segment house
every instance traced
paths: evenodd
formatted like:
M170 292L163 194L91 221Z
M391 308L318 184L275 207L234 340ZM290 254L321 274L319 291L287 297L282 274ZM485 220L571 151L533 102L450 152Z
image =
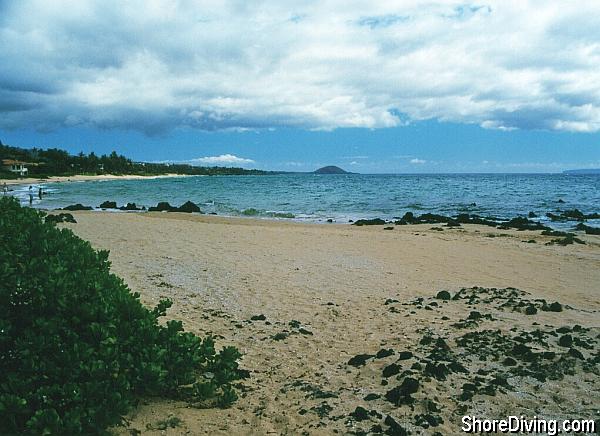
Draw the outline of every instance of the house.
M10 171L21 176L27 176L28 172L28 168L26 167L26 163L21 161L10 159L2 159L2 165L3 169Z

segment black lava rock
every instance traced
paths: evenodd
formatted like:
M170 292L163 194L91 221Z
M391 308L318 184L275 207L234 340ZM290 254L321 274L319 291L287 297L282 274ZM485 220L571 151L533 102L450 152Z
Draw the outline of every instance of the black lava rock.
M384 424L388 426L388 430L386 430L386 434L390 436L407 436L408 432L394 419L389 415L384 419Z
M117 203L114 201L105 201L99 205L100 208L105 209L116 209L117 207Z
M138 207L137 207L136 203L129 203L129 201L126 205L119 208L121 210L128 211L132 211L143 210L143 207L142 209Z
M190 201L187 201L177 209L178 212L191 213L201 213L201 211L199 207L194 203Z
M350 365L356 367L364 366L365 365L367 360L372 358L376 356L368 354L367 354L360 354L353 357L348 361L348 365Z
M403 381L401 385L394 388L386 393L385 396L387 400L397 406L404 404L411 404L414 400L411 396L412 394L417 392L420 385L419 381L415 379L410 377L406 377Z
M574 348L570 348L569 351L569 355L575 358L582 360L584 360L584 357L582 353L578 350Z
M250 318L253 321L264 321L266 320L266 316L263 314L259 314L261 315L255 315Z
M444 290L440 291L439 291L436 296L437 299L445 300L449 300L451 299L451 295L448 291Z
M528 315L535 315L537 312L537 308L533 305L528 305L525 310L525 314Z
M93 210L93 207L89 206L85 206L79 203L71 205L70 205L63 208L62 210L75 211L80 211Z
M573 339L571 335L567 334L568 335L564 335L559 338L558 344L563 347L569 348L571 347L573 343Z
M349 414L357 421L363 421L369 419L369 412L364 408L360 406L357 406L354 411Z
M394 350L392 349L380 349L376 354L376 358L381 359L379 358L384 358L390 356L394 354Z
M172 206L167 202L160 202L156 205L158 206L151 207L147 210L152 211L161 211L173 212L177 211L177 208Z
M402 367L394 363L392 363L384 368L382 373L383 377L388 378L399 373Z

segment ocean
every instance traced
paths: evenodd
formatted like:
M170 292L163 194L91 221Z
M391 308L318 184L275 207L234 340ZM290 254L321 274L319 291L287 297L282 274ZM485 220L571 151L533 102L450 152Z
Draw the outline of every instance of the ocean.
M210 176L163 178L136 180L116 180L63 183L45 183L34 186L34 207L48 209L58 208L77 203L96 207L105 200L115 201L120 205L130 202L149 207L162 200L177 206L189 200L199 205L203 212L227 216L245 216L257 218L320 222L333 221L343 223L358 219L378 217L388 219L401 216L409 211L419 214L427 212L449 215L467 213L504 218L526 215L531 211L537 214L541 222L547 222L546 213L576 208L585 213L600 212L600 175L532 174L384 174L372 175L356 174L334 175L300 174L279 174L263 176ZM25 204L29 203L28 186L16 188L14 194ZM40 201L37 197L37 189L40 185L48 194ZM554 227L571 227L573 223L557 223ZM590 221L591 226L600 224Z

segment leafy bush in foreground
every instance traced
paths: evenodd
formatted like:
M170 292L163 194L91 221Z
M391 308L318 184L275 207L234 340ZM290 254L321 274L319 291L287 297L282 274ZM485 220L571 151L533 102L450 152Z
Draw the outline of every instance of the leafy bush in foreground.
M118 423L140 395L166 395L193 400L207 406L227 406L237 398L230 383L242 376L236 362L240 355L234 347L227 347L217 354L211 337L201 339L189 332L183 332L181 321L168 321L164 327L157 322L171 304L167 299L150 311L141 304L137 293L132 294L122 280L109 272L108 251L94 251L89 243L80 239L67 229L58 229L51 223L45 223L41 212L20 206L16 200L5 196L0 202L0 434L79 434L102 433L107 427Z

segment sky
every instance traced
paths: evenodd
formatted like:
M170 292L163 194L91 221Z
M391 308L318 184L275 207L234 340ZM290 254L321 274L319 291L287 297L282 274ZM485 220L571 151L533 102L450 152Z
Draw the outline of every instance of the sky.
M130 1L0 0L0 141L20 147L57 147L73 152L120 153L139 161L174 162L308 172L325 165L337 165L351 171L364 173L459 172L554 172L575 168L600 168L600 1L563 2L542 0L440 1L430 0L376 1L188 1L160 0Z

